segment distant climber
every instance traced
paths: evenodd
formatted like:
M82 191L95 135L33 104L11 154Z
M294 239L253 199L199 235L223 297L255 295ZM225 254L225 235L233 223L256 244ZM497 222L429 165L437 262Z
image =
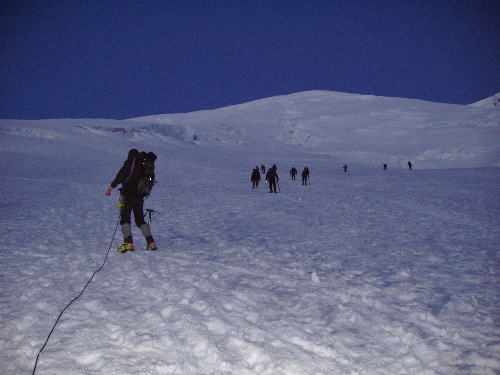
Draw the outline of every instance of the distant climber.
M252 185L252 189L257 188L261 179L261 177L258 166L255 166L255 167L252 172L251 179Z
M307 167L305 167L302 173L302 185L307 185L307 180L309 177L309 168Z

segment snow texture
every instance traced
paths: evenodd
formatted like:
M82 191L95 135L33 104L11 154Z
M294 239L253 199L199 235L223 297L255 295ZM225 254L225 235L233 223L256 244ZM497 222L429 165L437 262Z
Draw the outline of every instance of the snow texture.
M65 310L39 357L35 374L334 374L365 375L500 374L500 254L499 143L500 113L496 108L440 104L404 99L316 91L266 99L211 111L153 116L125 121L80 119L27 121L0 120L1 262L0 295L0 373L6 375L30 374L36 358L61 311L76 297L95 273L83 294ZM122 240L118 223L117 192L108 197L104 193L131 148L156 152L156 184L144 207L156 210L150 226L160 249L147 252L139 229L133 228L136 250L122 255L116 251ZM258 189L251 189L250 176L254 165L278 166L280 194L270 194L263 178ZM301 172L306 165L312 171L307 186L290 179L288 172L294 166ZM406 168L410 159L414 170Z

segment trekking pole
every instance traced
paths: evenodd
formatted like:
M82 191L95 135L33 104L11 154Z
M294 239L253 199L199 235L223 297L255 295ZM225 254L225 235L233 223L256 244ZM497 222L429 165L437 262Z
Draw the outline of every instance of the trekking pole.
M280 187L279 180L277 180L278 191L281 192Z
M150 209L146 209L146 215L145 213L144 218L147 214L148 216L148 226L150 227L152 215L155 213L159 213L157 211Z

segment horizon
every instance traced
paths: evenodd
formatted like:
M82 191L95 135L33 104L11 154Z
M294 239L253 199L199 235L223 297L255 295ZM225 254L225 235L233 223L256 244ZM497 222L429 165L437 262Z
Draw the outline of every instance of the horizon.
M25 137L56 139L60 131L73 128L79 136L75 139L80 148L84 146L81 132L95 131L99 134L118 130L125 140L171 137L176 140L196 144L239 145L238 148L255 150L255 146L274 151L276 145L284 152L284 147L294 154L298 151L319 153L331 161L335 159L342 163L371 164L384 163L401 167L410 159L418 169L498 166L498 121L500 112L492 108L434 103L411 99L391 98L316 91L266 99L247 105L239 105L213 110L174 114L154 115L127 120L97 119L0 120L5 140L8 134L16 134ZM16 145L5 144L6 150L16 151Z
M495 101L499 93L470 104L461 104L437 102L428 101L421 99L398 97L393 97L380 95L364 94L344 92L324 90L308 90L286 94L275 95L268 97L254 99L247 102L231 104L221 107L206 109L199 109L188 112L181 112L159 113L151 114L128 118L119 119L115 118L93 117L66 117L44 118L35 118L31 119L17 118L0 118L0 120L10 121L8 120L17 121L39 121L62 120L102 120L119 121L136 120L141 121L144 119L154 118L158 116L173 115L173 116L180 115L187 115L199 112L215 111L222 109L243 105L254 102L270 100L280 97L292 97L296 95L318 92L324 93L343 94L351 96L370 97L384 99L389 99L425 102L438 105L444 105L473 106L477 103L491 98L495 98Z

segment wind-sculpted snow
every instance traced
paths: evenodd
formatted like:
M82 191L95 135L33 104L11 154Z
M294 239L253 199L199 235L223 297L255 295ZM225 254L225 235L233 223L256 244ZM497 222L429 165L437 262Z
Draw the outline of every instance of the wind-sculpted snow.
M196 139L196 135L194 132L194 130L187 126L182 125L164 124L139 124L131 129L131 133L135 133L148 132L167 137L171 137L175 139L181 140L188 143L193 143Z
M196 136L193 129L185 125L145 123L141 122L100 119L95 120L79 119L62 119L58 120L0 120L0 131L12 135L18 135L33 138L74 138L79 142L81 141L82 133L90 133L104 136L107 133L118 133L127 138L146 136L151 134L161 137L167 137L177 139L189 143L195 142Z
M344 153L328 153L315 146L299 145L276 139L276 133L253 133L250 123L212 122L206 128L224 140L207 139L190 142L161 133L159 128L112 120L63 120L27 123L0 121L0 190L2 211L0 253L0 373L6 375L31 374L37 355L62 309L78 295L111 250L105 263L84 292L62 315L39 359L35 374L298 374L360 374L364 375L467 374L496 375L500 370L500 268L499 167L450 168L468 160L460 155L444 169L426 169L416 160L411 171L389 161L387 172L375 160L378 154L368 143L347 154L364 162L344 162ZM108 198L104 193L131 148L156 152L156 184L144 207L156 210L150 225L159 249L155 252L146 251L139 229L133 228L137 251L120 254L116 250L122 240L118 224L117 193ZM264 180L253 190L249 179L254 165L278 166L280 194L270 194ZM307 186L289 178L290 167L312 170ZM438 145L433 132L420 145ZM366 97L357 101L373 103L377 97ZM442 130L457 128L447 123ZM420 151L433 154L434 147ZM423 161L437 160L436 154ZM346 94L344 100L358 100Z

